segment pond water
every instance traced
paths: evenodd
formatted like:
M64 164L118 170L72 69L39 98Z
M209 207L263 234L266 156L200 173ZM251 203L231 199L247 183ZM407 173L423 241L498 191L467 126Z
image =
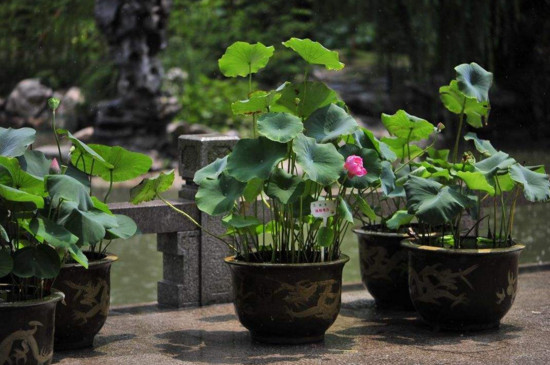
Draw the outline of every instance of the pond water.
M114 241L108 250L118 255L120 260L112 266L112 305L151 302L156 301L157 282L162 279L162 254L156 251L156 235L142 235L126 241ZM520 263L535 263L550 262L550 251L548 241L550 234L550 211L548 203L539 203L517 207L514 228L514 237L526 246L520 257ZM342 245L342 251L350 256L351 260L345 265L343 279L346 283L361 282L358 257L358 246L355 235L349 230ZM549 166L549 158L545 154L529 152L520 154L521 160L516 153L511 155L518 160L527 163L542 162ZM113 193L114 199L119 201L128 199L128 189L120 189ZM175 198L178 194L173 190L168 197ZM541 161L541 156L547 161Z

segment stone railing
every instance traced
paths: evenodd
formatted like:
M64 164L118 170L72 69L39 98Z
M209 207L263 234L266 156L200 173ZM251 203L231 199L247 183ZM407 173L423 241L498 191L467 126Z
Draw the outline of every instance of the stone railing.
M127 203L115 203L110 205L112 212L128 215L135 220L142 233L152 233L157 235L157 248L163 255L163 278L158 284L158 302L160 306L180 307L204 305L231 301L231 292L230 273L228 267L223 264L223 258L230 254L227 248L209 236L202 233L200 229L167 206L161 201L153 201L135 206ZM210 232L222 234L224 230L219 219L213 218L199 211L193 201L198 188L192 180L196 171L230 152L239 138L214 135L185 135L179 137L179 173L185 182L179 192L180 200L171 202L178 208L188 213Z

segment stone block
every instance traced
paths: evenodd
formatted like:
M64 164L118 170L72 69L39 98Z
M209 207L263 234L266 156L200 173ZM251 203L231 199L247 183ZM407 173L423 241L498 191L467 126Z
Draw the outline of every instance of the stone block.
M179 164L179 172L182 177L187 180L192 180L196 171L209 164L218 158L222 158L230 152L239 139L238 137L226 136L211 134L203 135L183 135L178 138Z
M194 306L201 304L200 297L200 235L198 231L192 231L190 232L183 232L163 234L157 234L157 247L159 251L163 252L163 280L158 283L158 305L175 307Z

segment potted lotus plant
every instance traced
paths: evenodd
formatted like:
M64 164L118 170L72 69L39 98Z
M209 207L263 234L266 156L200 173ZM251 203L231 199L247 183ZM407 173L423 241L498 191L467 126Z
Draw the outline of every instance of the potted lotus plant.
M371 161L372 171L378 171L379 178L371 180L362 187L358 198L361 202L358 214L363 226L354 230L359 242L359 256L361 276L363 283L375 300L378 308L390 308L413 309L408 290L408 255L406 250L400 246L400 242L408 236L414 215L407 213L404 186L408 174L422 174L425 168L418 159L426 154L432 155L445 152L433 149L437 134L444 128L440 123L437 127L425 120L414 116L401 109L392 115L383 114L381 119L390 136L377 140L370 130L362 129L354 134L356 144L359 144L364 152L375 156Z
M478 129L486 122L490 107L488 94L492 81L492 74L475 63L458 65L455 69L458 76L448 85L440 88L441 100L448 110L458 115L459 120L451 162L441 158L434 158L426 162L427 170L425 176L410 176L404 185L409 213L414 214L420 223L415 239L404 241L403 245L409 250L409 286L411 298L416 309L424 320L437 327L459 330L471 330L497 327L501 319L511 307L517 292L518 282L518 257L524 246L516 242L513 232L516 202L522 194L528 201L543 201L550 198L550 184L542 166L524 166L505 153L494 148L489 141L478 138L476 134L470 132L462 136L463 123ZM460 142L463 138L473 144L474 152L467 150L459 157ZM475 223L468 225L464 224L466 216ZM438 236L429 236L433 231L439 232Z
M52 113L52 127L58 149L58 157L50 160L41 152L28 148L34 142L35 130L28 128L2 130L4 151L0 163L0 174L3 186L0 196L6 227L10 226L8 233L3 239L11 249L3 249L2 254L6 261L6 268L10 267L9 262L13 262L13 268L0 274L12 286L27 285L25 275L41 274L46 269L47 276L38 278L48 280L38 282L46 292L53 287L65 294L65 301L58 305L56 314L55 349L88 347L92 345L94 337L104 324L109 309L110 287L110 265L117 258L105 252L112 239L132 237L138 230L132 219L123 215L114 215L109 209L106 202L114 182L126 180L140 175L149 169L152 160L147 156L131 152L118 147L84 144L67 131L55 129L55 111L59 105L59 100L53 98L47 101ZM98 176L110 182L110 188L102 200L93 195L92 176ZM64 162L59 142L64 135L72 142L71 161ZM44 252L55 253L55 263L44 260L49 258ZM18 265L25 265L26 271L21 272Z
M48 102L52 115L52 128L58 148L59 161L63 161L60 148L60 139L65 138L71 143L69 160L59 166L55 176L48 176L45 180L48 193L52 198L47 209L56 212L55 222L62 225L77 239L73 244L82 251L77 255L65 255L60 273L53 283L54 287L66 294L64 305L58 305L56 320L55 345L56 350L73 349L91 347L95 336L105 323L110 308L110 270L112 263L119 258L107 251L112 240L132 238L138 231L135 222L128 216L112 213L107 205L114 183L126 181L136 178L149 171L153 161L148 155L129 151L121 147L96 144L87 145L73 136L70 131L55 128L55 113L60 101L52 97ZM93 186L93 178L98 178L109 184L107 192L99 196Z
M231 153L196 172L194 182L199 186L196 198L198 209L212 216L219 216L227 229L225 235L217 238L234 252L225 261L232 273L235 308L240 321L250 332L253 339L264 342L294 344L320 341L339 313L343 266L350 259L339 250L343 236L353 221L353 212L357 207L355 182L371 174L366 160L360 156L360 146L346 142L359 127L337 94L323 83L309 80L308 75L312 64L320 65L329 70L339 70L344 67L336 53L311 40L292 38L282 44L294 51L307 62L302 82L287 82L273 91L250 91L247 99L232 103L233 112L250 115L252 120L252 137L239 140ZM229 77L248 77L250 86L253 74L264 68L275 50L260 43L235 42L219 60L220 72ZM131 192L134 203L158 197L171 184L172 172L143 182Z
M54 328L56 304L64 298L63 293L48 288L46 280L53 278L59 273L61 261L56 249L65 250L69 244L70 234L57 224L51 224L36 213L45 207L45 193L43 181L21 167L31 161L23 156L31 157L26 148L34 142L35 132L32 128L10 129L0 128L0 317L2 321L0 328L0 364L50 364L53 356ZM45 243L46 238L52 243Z

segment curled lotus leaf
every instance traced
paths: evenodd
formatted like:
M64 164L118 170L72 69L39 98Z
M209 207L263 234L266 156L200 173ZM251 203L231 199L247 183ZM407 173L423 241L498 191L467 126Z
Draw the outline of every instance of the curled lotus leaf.
M238 141L228 158L227 163L227 173L239 181L246 182L254 178L258 178L263 180L267 179L277 164L286 158L287 146L284 144L272 141L264 137L260 137L256 139L242 139Z
M304 60L310 64L316 64L324 66L327 70L341 70L345 65L339 61L338 52L327 49L318 42L313 41L309 39L304 39L292 38L282 44L286 47L290 48L300 55Z

